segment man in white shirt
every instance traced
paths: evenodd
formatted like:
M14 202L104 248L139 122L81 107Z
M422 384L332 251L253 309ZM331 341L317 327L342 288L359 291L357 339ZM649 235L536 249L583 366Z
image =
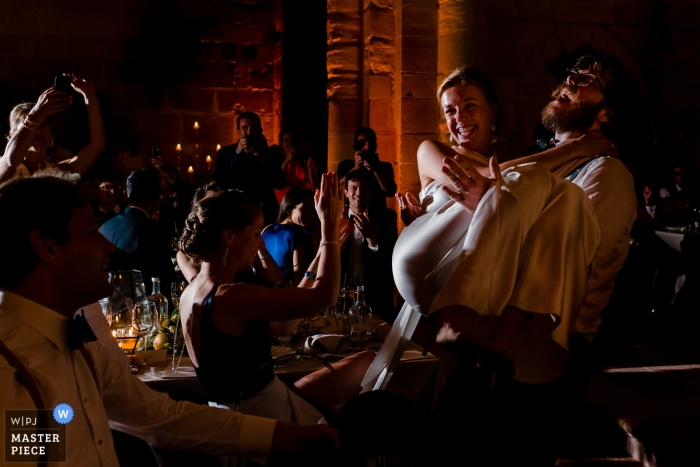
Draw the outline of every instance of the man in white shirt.
M78 187L64 180L49 177L32 179L15 179L0 186L0 216L12 221L12 227L0 230L0 332L0 410L52 410L60 404L68 404L75 413L67 428L67 465L87 465L118 466L110 431L110 427L142 438L160 447L211 454L242 456L266 464L272 451L293 452L305 446L337 444L337 432L325 426L302 427L181 401L176 403L166 395L152 390L129 373L125 365L97 342L84 343L95 339L82 315L72 321L75 310L110 293L107 272L109 257L114 248L99 232L99 224Z

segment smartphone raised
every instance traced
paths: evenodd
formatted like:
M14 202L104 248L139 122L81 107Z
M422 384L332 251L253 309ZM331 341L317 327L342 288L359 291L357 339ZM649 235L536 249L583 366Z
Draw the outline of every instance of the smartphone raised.
M62 92L66 94L70 94L72 90L71 81L72 81L70 76L58 75L55 78L53 87L57 90Z

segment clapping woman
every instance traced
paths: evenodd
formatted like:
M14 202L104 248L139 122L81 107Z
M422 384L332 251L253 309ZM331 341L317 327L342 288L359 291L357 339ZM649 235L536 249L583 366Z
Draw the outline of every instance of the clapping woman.
M321 416L313 407L291 391L274 376L270 353L270 336L287 335L297 319L315 315L334 304L340 284L339 223L343 209L343 197L335 174L325 174L314 200L316 211L321 221L322 239L318 254L311 267L316 279L305 278L298 288L271 289L235 281L236 273L251 268L262 242L263 217L261 207L240 192L226 191L215 193L193 206L180 240L180 249L192 258L201 261L201 270L184 292L180 305L182 319L185 324L185 339L200 381L207 393L210 402L220 406L234 407L241 412L304 425L317 423ZM332 406L331 398L325 397L325 389L334 390L330 375L322 372L315 378L306 378L296 386L301 393L327 406ZM358 394L364 371L353 371L353 360L368 358L361 353L337 364L337 371L346 390L346 397Z
M51 160L50 148L54 146L48 117L65 109L72 103L72 96L53 88L49 88L41 95L36 103L22 103L15 106L10 114L10 130L5 152L0 159L0 182L13 177L28 177L38 170L56 166L60 169L82 175L90 168L106 145L106 135L96 93L92 84L74 74L70 75L72 87L83 96L86 104L89 118L90 142L73 157L71 153L63 160Z

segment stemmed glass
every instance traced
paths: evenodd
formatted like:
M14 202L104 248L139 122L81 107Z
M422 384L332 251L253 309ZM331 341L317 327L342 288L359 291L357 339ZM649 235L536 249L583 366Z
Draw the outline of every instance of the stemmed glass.
M174 309L174 313L177 309L177 315L174 334L173 348L172 371L176 371L176 365L175 361L177 353L178 329L180 322L180 312L179 310L180 298L187 285L187 281L174 281L171 285L171 297ZM180 357L180 361L184 352L184 344ZM179 368L179 360L177 365Z
M147 337L153 330L157 329L157 313L155 305L153 302L139 302L134 307L133 318L132 325L136 332L137 336L143 340L144 356L143 366L148 366L147 343Z

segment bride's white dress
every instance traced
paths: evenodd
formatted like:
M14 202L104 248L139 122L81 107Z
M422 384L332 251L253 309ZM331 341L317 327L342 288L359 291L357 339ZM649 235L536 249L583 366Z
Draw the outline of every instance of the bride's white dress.
M542 166L531 163L504 170L501 179L485 194L473 216L443 193L439 182L432 182L419 194L424 213L402 232L396 244L393 256L393 267L396 284L406 303L363 383L369 387L396 358L396 351L412 334L419 313L427 315L447 305L464 305L480 314L477 336L485 341L501 312L510 304L531 313L535 317L520 340L515 378L524 382L546 382L558 378L566 360L569 333L585 295L588 270L600 242L600 234L591 203L580 188L554 176Z

